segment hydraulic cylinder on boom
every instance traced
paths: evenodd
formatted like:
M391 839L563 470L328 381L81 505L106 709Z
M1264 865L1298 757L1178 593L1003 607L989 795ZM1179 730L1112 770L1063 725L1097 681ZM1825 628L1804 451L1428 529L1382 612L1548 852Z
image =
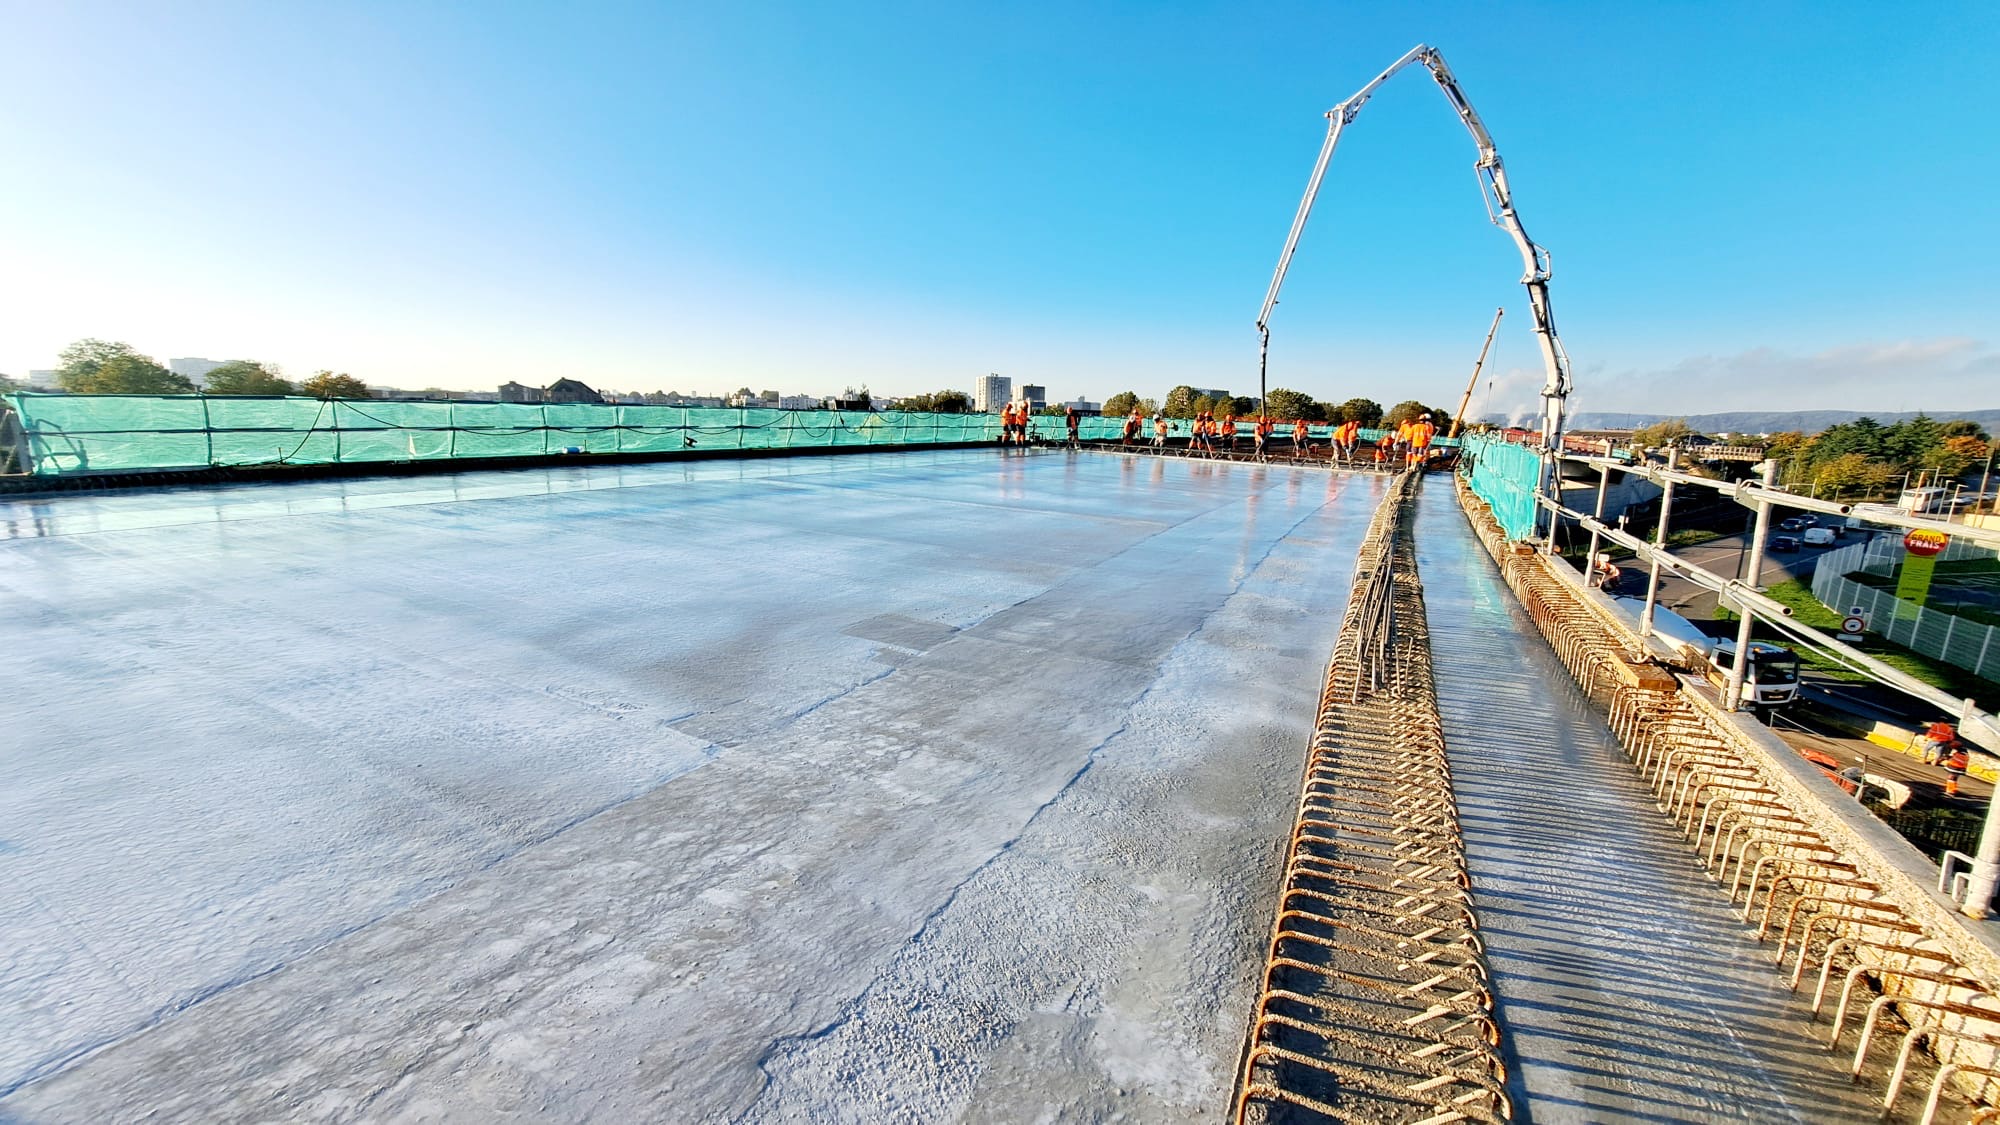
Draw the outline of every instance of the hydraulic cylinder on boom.
M1493 140L1438 51L1421 43L1326 114L1329 122L1327 133L1256 321L1260 336L1260 408L1266 380L1270 318L1339 137L1379 86L1407 66L1420 62L1431 74L1474 141L1479 156L1475 166L1491 221L1503 228L1513 239L1525 265L1521 281L1527 290L1534 332L1543 357L1546 374L1543 390L1542 481L1538 496L1559 497L1558 459L1562 446L1565 400L1571 389L1569 362L1556 333L1548 293L1551 265L1548 253L1528 237L1516 211L1502 161ZM1544 506L1538 503L1536 517L1539 525Z

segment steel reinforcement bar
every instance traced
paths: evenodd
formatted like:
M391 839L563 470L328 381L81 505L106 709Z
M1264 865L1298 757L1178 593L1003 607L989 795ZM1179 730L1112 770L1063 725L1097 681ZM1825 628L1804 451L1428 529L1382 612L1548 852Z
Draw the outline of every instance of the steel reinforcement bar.
M1951 902L1923 885L1927 859L1837 792L1811 768L1765 746L1737 720L1667 670L1633 658L1638 639L1529 545L1510 542L1485 502L1457 477L1458 496L1473 526L1536 626L1587 694L1606 709L1609 724L1661 807L1688 839L1692 858L1736 905L1759 941L1773 945L1775 967L1795 989L1813 988L1812 1014L1827 1017L1826 1048L1838 1053L1853 1030L1849 1078L1862 1079L1876 1040L1895 1023L1896 1055L1878 1058L1885 1115L1893 1112L1918 1046L1925 1046L1938 1065L1921 1119L1932 1120L1948 1085L1978 1105L1991 1105L2000 1089L2000 955L1956 916Z
M1512 1119L1498 1020L1477 925L1433 682L1428 634L1413 547L1404 526L1419 474L1398 476L1364 537L1347 612L1333 653L1308 754L1262 984L1250 1024L1235 1104L1237 1122L1498 1122Z

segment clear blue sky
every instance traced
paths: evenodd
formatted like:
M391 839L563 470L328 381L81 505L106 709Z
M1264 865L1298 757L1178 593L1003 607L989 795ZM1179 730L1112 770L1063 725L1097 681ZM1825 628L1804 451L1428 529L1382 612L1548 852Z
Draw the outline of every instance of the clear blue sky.
M1528 230L1555 254L1554 306L1577 371L1577 409L1691 412L1804 405L1887 409L2000 407L2000 163L1989 113L2000 98L2000 7L1991 3L1555 5L1172 4L853 5L103 4L1 0L5 94L0 99L0 372L46 367L77 336L125 339L152 355L262 358L299 375L324 366L393 386L482 388L573 375L613 389L929 391L997 370L1064 396L1163 392L1174 383L1255 388L1255 312L1333 104L1419 40L1441 47L1500 144ZM1495 408L1529 404L1540 381L1511 243L1484 219L1467 136L1419 69L1385 87L1345 137L1273 325L1272 383L1334 398L1455 400L1494 306L1510 310L1494 358Z

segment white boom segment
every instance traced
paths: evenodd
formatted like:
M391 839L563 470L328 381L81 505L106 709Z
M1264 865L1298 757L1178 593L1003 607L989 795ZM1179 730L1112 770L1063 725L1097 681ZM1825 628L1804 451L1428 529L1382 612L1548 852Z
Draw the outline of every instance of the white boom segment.
M1547 285L1551 275L1550 255L1528 237L1516 212L1502 162L1494 142L1438 50L1420 43L1352 95L1327 112L1328 130L1256 321L1260 336L1260 414L1269 339L1268 323L1340 135L1379 86L1413 62L1425 65L1470 134L1478 151L1476 167L1491 220L1512 236L1524 263L1523 285L1527 288L1534 332L1544 360L1546 375L1543 391L1544 495L1560 494L1554 478L1562 437L1565 400L1571 389L1569 363L1554 326Z

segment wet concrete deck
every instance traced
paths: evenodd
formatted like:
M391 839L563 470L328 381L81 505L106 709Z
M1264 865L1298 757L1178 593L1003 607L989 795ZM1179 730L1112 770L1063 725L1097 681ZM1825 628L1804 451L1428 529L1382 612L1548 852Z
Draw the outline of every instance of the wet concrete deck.
M1773 969L1771 947L1758 944L1695 864L1692 850L1661 813L1604 723L1530 622L1458 509L1448 481L1433 477L1421 498L1416 540L1432 635L1440 706L1469 853L1476 902L1512 1051L1517 1095L1534 1122L1838 1121L1874 1119L1875 1105L1813 1040L1803 1005Z
M554 470L0 503L0 646L23 663L0 700L8 777L0 806L0 1120L668 1120L1213 1119L1226 1105L1318 685L1380 481L1323 472L1100 456L976 452Z

